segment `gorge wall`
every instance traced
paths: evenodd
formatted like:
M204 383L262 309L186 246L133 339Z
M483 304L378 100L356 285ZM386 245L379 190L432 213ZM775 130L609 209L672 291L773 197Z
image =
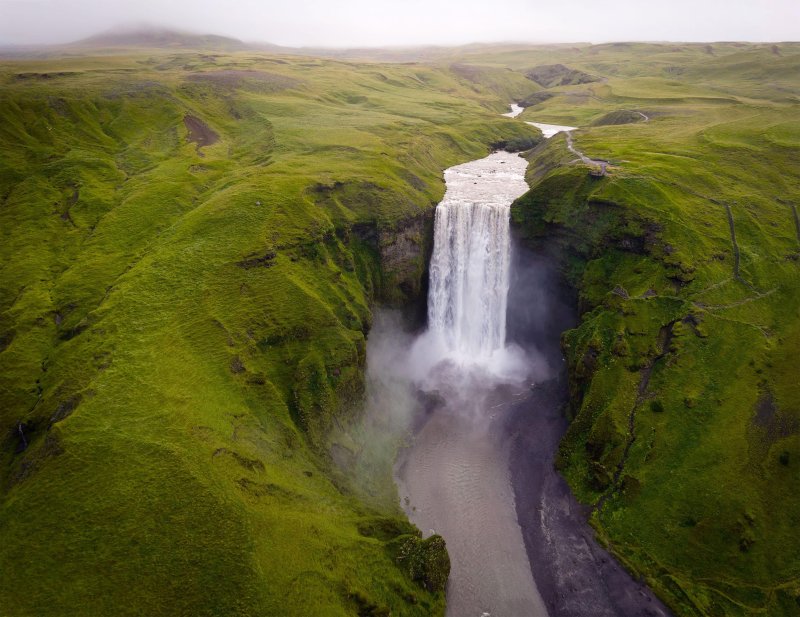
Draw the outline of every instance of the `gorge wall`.
M569 372L568 428L555 462L578 498L590 506L590 520L600 539L635 575L642 577L678 615L750 615L748 606L760 606L779 614L792 614L796 591L787 586L764 595L744 576L735 595L722 577L734 579L769 557L770 547L783 534L766 522L774 517L768 498L782 484L779 438L792 438L791 420L767 442L758 428L761 407L744 392L769 392L769 379L760 376L772 370L771 343L754 333L749 348L736 343L743 330L731 330L718 312L741 306L736 303L713 305L702 296L715 288L706 278L716 259L733 264L731 249L716 249L716 258L706 259L700 244L684 229L676 235L670 219L660 215L681 192L668 193L656 179L622 173L601 179L593 178L583 166L571 164L562 138L556 137L531 153L530 191L512 207L513 222L526 243L552 255L578 293L581 323L564 334L561 341ZM765 293L731 280L752 303ZM741 463L755 447L760 454L758 467ZM728 490L734 477L738 487L746 475L747 490ZM698 570L710 578L698 583ZM729 441L724 447L719 440L723 434Z

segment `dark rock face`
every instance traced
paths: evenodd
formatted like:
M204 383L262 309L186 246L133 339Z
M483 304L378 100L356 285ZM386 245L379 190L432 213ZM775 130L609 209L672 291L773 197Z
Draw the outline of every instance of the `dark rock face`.
M79 393L69 398L60 402L57 407L50 420L51 425L62 420L71 415L80 402L82 397Z
M10 330L10 331L0 334L0 352L2 352L10 346L16 336L16 332L14 330Z
M263 255L254 254L236 263L237 266L243 269L250 269L256 267L269 267L272 265L277 253L273 251L268 251Z
M402 202L403 214L396 218L387 216L389 206L401 199L395 191L372 182L334 181L326 184L319 183L309 188L308 197L329 213L336 226L335 237L346 243L355 240L371 254L369 291L373 299L386 306L397 308L414 306L427 295L427 265L431 253L435 204L420 210L421 201L412 208L407 200ZM407 183L416 190L421 190L426 186L425 181L409 171L400 174ZM339 217L342 206L355 214L356 222L344 221Z
M395 229L380 230L379 235L379 249L385 282L389 291L396 284L402 293L400 300L410 301L419 296L423 286L423 278L432 246L432 232L433 212L427 215L401 222Z
M554 97L555 95L549 92L541 91L530 95L521 101L519 102L520 106L525 107L531 107L539 104L549 99Z
M427 268L432 246L432 235L434 211L430 211L423 214L399 221L390 226L383 226L373 223L363 223L354 225L351 230L360 240L378 252L382 278L381 288L378 294L380 300L391 306L409 306L425 300L427 288Z

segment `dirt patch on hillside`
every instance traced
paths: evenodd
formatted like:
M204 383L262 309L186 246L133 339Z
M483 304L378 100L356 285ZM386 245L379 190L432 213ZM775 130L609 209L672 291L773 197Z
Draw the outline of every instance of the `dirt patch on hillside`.
M214 144L219 140L219 136L210 127L197 117L187 114L184 118L184 123L188 132L187 138L189 142L195 143L199 154L202 147Z
M450 70L455 74L474 83L478 83L481 77L485 72L484 68L472 65L459 63L455 63L450 65Z
M769 445L782 438L788 437L800 431L800 421L792 415L779 409L770 390L763 388L755 407L751 425L761 430L761 436Z

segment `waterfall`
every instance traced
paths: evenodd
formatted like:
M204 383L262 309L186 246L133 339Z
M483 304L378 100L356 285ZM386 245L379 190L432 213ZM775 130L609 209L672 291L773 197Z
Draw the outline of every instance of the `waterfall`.
M446 192L435 213L434 247L430 265L430 283L428 301L429 333L437 339L446 356L477 363L489 359L505 346L507 298L509 285L510 247L509 215L511 203L528 189L523 176L528 163L516 154L497 152L485 158L451 168L445 172Z
M509 218L511 202L528 190L524 177L527 163L521 156L499 151L483 159L448 169L445 173L446 192L435 213L433 253L431 257L427 331L413 341L406 362L389 362L392 376L406 372L412 385L416 423L412 445L404 451L397 467L402 508L419 528L441 534L446 540L452 566L447 587L447 616L512 615L548 616L534 579L517 513L509 459L516 436L506 431L507 423L518 414L518 404L530 397L532 380L545 373L531 351L506 340L506 317L512 262ZM432 394L420 405L420 392ZM399 347L396 336L389 345ZM390 397L382 396L381 406Z
M440 334L448 350L483 357L489 356L505 343L506 303L509 280L509 234L508 207L498 203L466 202L451 198L443 201L437 208L435 221L434 250L430 265L429 322L431 330Z

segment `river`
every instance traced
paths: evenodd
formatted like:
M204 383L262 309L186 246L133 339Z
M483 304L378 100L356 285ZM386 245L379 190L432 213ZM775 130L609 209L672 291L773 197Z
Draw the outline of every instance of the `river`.
M371 394L389 414L393 406L413 418L411 442L398 456L394 472L402 508L426 537L436 533L445 538L452 565L447 591L447 617L505 617L663 615L669 614L647 588L633 579L595 542L584 511L552 466L556 450L567 424L561 411L566 398L565 370L560 350L560 333L577 322L573 301L552 263L515 244L509 225L510 204L528 189L523 177L528 163L517 154L498 152L484 158L445 171L446 193L436 212L433 254L431 258L427 329L415 338L399 333L396 321L377 318L371 334L367 360L371 383L383 383L384 391Z
M512 201L528 190L523 176L528 162L517 155L499 151L486 158L449 169L444 173L448 191L436 211L428 309L428 331L417 341L411 357L417 367L424 370L417 382L427 392L437 392L441 402L417 433L412 447L404 452L398 464L398 487L409 518L428 535L434 531L445 537L452 564L448 595L448 615L548 615L535 584L516 512L509 463L510 445L502 436L507 401L529 392L532 367L521 348L506 346L506 320L511 261L509 211Z

